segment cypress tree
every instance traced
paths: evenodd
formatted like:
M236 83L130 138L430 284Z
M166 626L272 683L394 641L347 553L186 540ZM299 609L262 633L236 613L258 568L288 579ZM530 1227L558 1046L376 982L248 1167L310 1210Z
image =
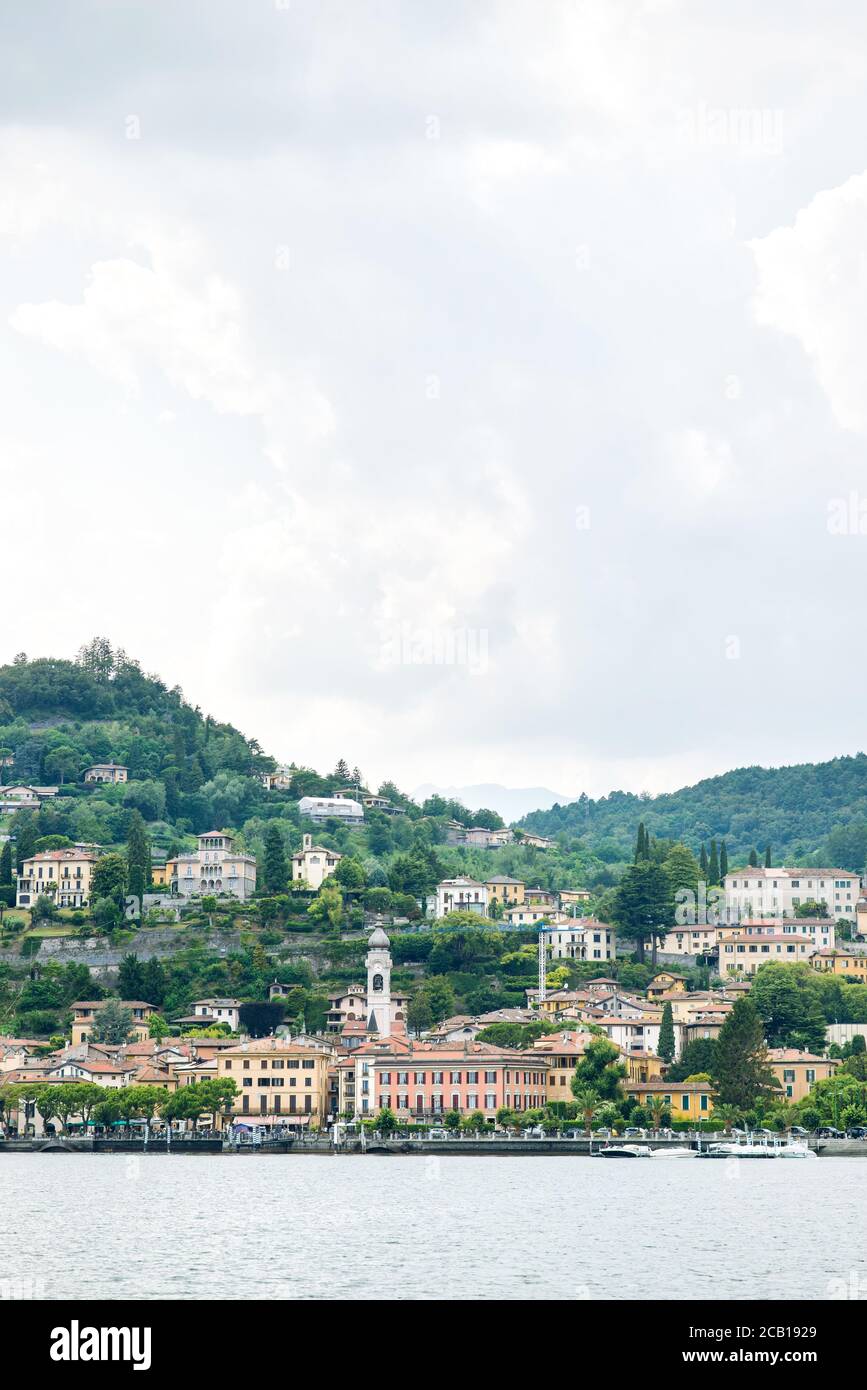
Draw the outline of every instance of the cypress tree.
M754 1003L747 997L739 998L722 1026L718 1039L711 1074L714 1085L714 1100L716 1104L733 1106L741 1110L751 1109L759 1097L773 1090L775 1079L768 1066L768 1057L761 1019Z
M12 884L12 857L11 844L8 840L4 845L0 857L0 886L8 886Z
M720 878L720 882L724 884L728 871L728 860L726 843L723 839L721 843L720 852L719 870Z
M638 828L634 862L638 863L649 858L649 840L647 832L643 822L640 822Z
M708 866L708 885L715 886L719 884L720 874L716 840L712 838L710 848L710 854Z
M264 843L264 854L262 870L262 885L265 891L272 894L285 892L288 878L288 870L282 834L276 823L272 820L267 827Z
M706 882L708 874L708 861L706 849L704 842L702 842L699 862L702 880Z
M769 868L772 866L771 853L771 846L769 843L765 848L765 867Z
M32 856L35 852L35 846L38 837L35 820L32 816L27 818L26 822L15 831L17 869L20 873L24 861Z
M750 852L748 861L750 867L758 867L758 855L756 849L752 848Z
M131 815L127 839L128 892L140 898L151 886L152 872L152 863L149 839L142 816L138 810L134 810Z
M667 1062L673 1061L675 1054L675 1040L672 1005L667 1001L664 1006L660 1027L657 1054L661 1059Z

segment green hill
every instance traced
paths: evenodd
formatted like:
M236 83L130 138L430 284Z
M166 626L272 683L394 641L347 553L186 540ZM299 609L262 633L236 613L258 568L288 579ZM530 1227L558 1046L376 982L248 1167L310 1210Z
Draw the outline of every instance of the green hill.
M825 864L861 872L867 859L867 756L861 753L821 763L772 768L752 767L734 770L672 793L651 797L615 791L597 801L583 796L575 802L528 814L519 825L541 834L579 841L606 862L621 860L630 854L639 820L658 838L681 839L696 851L712 838L726 841L730 863L743 862L753 847L761 851L770 843L774 863Z
M327 795L352 782L388 799L405 814L391 816L371 809L359 828L332 821L314 829L318 841L358 859L367 887L390 885L403 893L430 891L438 873L513 874L557 888L611 879L609 870L578 844L544 854L515 845L493 852L445 846L448 821L456 816L467 824L501 825L491 811L469 812L456 801L433 796L419 806L390 782L368 789L360 772L341 760L330 774L291 763L291 781L285 790L266 790L261 775L277 766L255 740L187 703L180 689L142 671L139 663L97 638L81 650L74 661L20 656L0 670L0 775L4 784L57 785L59 794L44 801L37 812L19 812L0 825L14 840L19 860L48 836L95 843L108 848L125 844L133 811L142 813L156 858L192 845L194 835L217 828L229 830L262 864L267 826L276 820L286 851L298 849L304 829L296 804L303 795ZM92 763L112 761L128 767L129 781L122 786L84 784L83 773Z

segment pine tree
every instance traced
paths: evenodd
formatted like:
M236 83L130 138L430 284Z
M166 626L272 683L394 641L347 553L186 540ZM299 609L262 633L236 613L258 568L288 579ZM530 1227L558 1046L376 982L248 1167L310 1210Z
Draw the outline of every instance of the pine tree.
M758 1098L771 1092L776 1084L768 1065L768 1056L761 1019L755 1005L749 997L739 998L720 1029L711 1076L714 1084L714 1103L744 1110L752 1108Z
M264 843L264 854L262 870L262 887L267 893L276 894L286 892L288 877L288 869L282 834L276 823L271 821L266 831Z
M758 855L756 849L752 848L750 852L748 862L750 867L758 867Z
M131 815L127 837L128 892L141 899L151 886L152 874L152 863L150 843L142 816L138 810L134 810Z
M706 849L704 842L702 842L699 861L701 877L704 882L707 882L708 872L708 861Z
M333 776L337 780L342 784L347 783L350 779L350 769L348 764L345 759L341 758L337 762Z
M722 840L720 850L720 861L719 866L720 882L724 884L728 871L728 859L726 842Z
M8 886L12 884L12 857L11 844L8 840L4 845L0 857L0 886Z
M720 879L720 872L716 840L712 839L710 845L710 855L708 865L708 870L707 879L709 886L718 886Z
M769 868L772 866L771 849L771 845L767 844L765 848L765 867Z
M660 1025L657 1055L663 1060L667 1062L673 1061L676 1051L672 1004L667 1001L664 1006Z

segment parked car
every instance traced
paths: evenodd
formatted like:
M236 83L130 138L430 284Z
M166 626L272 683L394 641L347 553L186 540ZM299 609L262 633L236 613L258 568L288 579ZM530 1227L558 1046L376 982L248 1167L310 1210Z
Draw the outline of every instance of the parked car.
M848 1128L845 1133L847 1138L858 1139L862 1139L867 1138L867 1126L856 1125Z
M436 1127L429 1129L427 1137L432 1140L438 1140L450 1138L450 1133L448 1129L444 1127Z
M816 1131L819 1138L840 1138L844 1137L843 1132L832 1126L822 1126Z
M541 1138L545 1137L545 1131L542 1125L537 1125L528 1128L523 1131L524 1137Z
M612 1133L610 1129L603 1127L593 1131L593 1137L607 1139L612 1137Z
M646 1137L647 1132L644 1128L631 1126L626 1128L624 1132L624 1138L641 1138Z
M800 1138L807 1138L809 1135L809 1131L805 1128L794 1124L790 1129L790 1133L793 1137Z

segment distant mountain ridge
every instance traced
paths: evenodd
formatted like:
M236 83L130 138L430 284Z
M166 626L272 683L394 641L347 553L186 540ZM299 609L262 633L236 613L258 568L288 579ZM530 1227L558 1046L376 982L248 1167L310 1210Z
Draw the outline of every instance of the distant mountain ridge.
M563 794L544 787L512 788L497 784L481 784L445 787L431 783L425 783L415 789L412 794L414 800L422 802L429 797L439 795L449 800L457 800L474 812L486 807L498 812L507 824L531 812L548 808L567 799Z
M712 838L726 840L729 857L745 857L753 847L762 850L771 844L774 864L802 862L809 864L816 854L827 856L830 866L862 871L867 857L867 756L862 752L824 762L768 768L756 766L736 769L674 792L651 796L615 791L595 801L583 795L573 802L538 809L522 817L521 827L552 837L562 832L581 838L604 859L628 856L639 820L657 837L681 839L695 850Z

